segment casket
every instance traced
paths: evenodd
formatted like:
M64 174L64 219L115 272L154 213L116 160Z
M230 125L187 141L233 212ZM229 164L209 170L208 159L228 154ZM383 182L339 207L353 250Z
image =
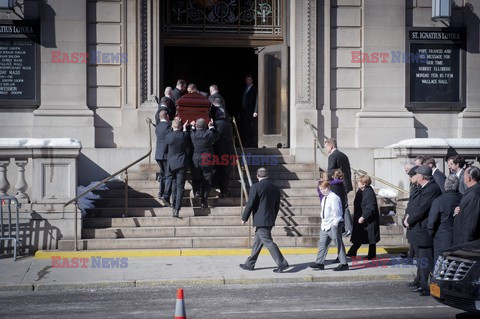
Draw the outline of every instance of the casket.
M199 93L189 93L184 95L176 101L177 110L177 114L182 120L183 123L187 120L190 122L196 120L200 118L204 118L208 124L210 119L209 113L211 104L207 97Z

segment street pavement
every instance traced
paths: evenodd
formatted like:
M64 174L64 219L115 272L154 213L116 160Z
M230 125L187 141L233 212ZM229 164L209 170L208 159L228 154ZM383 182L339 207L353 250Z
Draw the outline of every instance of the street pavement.
M246 271L237 266L246 260L249 250L184 250L179 254L175 251L162 251L158 250L144 251L84 251L76 252L40 251L34 256L21 256L15 261L9 256L0 256L0 291L22 291L85 288L120 287L142 287L171 285L179 287L183 285L218 285L241 284L321 282L340 281L412 281L417 269L400 258L398 253L394 254L382 248L378 248L380 261L350 262L350 270L338 272L332 270L339 264L332 263L336 256L336 248L329 250L325 270L321 271L311 269L307 266L315 261L316 249L284 249L285 256L291 267L285 273L274 273L275 264L265 248L260 256L254 271ZM82 263L79 258L85 258ZM361 250L360 254L367 253Z

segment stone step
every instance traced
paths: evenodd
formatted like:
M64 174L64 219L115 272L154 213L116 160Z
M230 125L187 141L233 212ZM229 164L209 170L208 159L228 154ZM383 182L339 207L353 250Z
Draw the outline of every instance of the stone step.
M250 173L255 176L258 168L262 167L266 167L269 173L278 172L312 172L313 174L314 164L312 163L304 163L302 164L296 163L292 164L288 164L268 165L260 166L262 165L248 165ZM159 172L159 166L155 163L150 164L142 164L140 168L140 172ZM237 171L238 170L236 166L229 166L229 169Z
M130 207L127 214L124 208L113 208L101 207L97 208L87 209L87 216L95 218L101 217L112 218L116 217L120 218L124 215L130 217L172 217L172 208L168 207ZM210 207L206 209L202 209L198 207L182 207L180 214L181 217L207 216L237 216L237 218L241 218L242 211L239 206L232 206L228 207ZM280 207L279 216L283 217L296 216L319 216L320 212L319 207L307 206L297 206L295 207Z
M268 177L273 180L298 180L311 179L314 172L271 172ZM128 174L130 180L144 180L142 181L148 180L155 181L156 177L156 172L147 172L133 171ZM230 177L234 180L239 180L238 172L236 172ZM190 174L187 174L187 180L191 180ZM255 179L254 173L250 176Z
M244 152L245 154L266 155L290 155L291 153L289 148L244 148ZM241 155L241 149L237 147L237 153Z
M317 184L317 180L312 179L296 180L279 180L269 179L280 188L316 188ZM158 183L155 179L151 180L133 180L129 178L129 187L139 191L146 189L153 189L159 187ZM109 189L124 189L124 182L112 182L107 185ZM229 185L230 189L240 188L240 181L231 179ZM191 184L188 180L185 184L185 189L191 189ZM255 183L258 181L252 175L253 181L251 182ZM353 202L353 196L352 198L352 204Z
M293 206L297 205L310 206L319 206L319 201L318 197L310 196L312 197L295 197L281 198L281 206ZM152 197L153 198L129 198L128 203L129 207L162 207L160 200ZM209 206L217 207L230 206L240 206L240 198L236 197L229 197L227 198L209 198L208 201ZM102 198L94 200L95 207L116 207L120 208L125 206L125 202L123 198ZM182 207L191 207L193 203L193 207L200 206L200 200L195 200L188 198L183 198L182 203Z
M121 228L130 227L152 227L175 226L238 226L240 218L237 216L191 216L187 217L178 218L166 217L137 217L115 218L83 218L83 229L94 228L104 228L117 227ZM310 225L318 225L321 221L320 216L283 216L283 214L278 214L276 223L278 227L287 226Z
M315 188L299 188L295 189L281 189L281 195L284 197L295 197L316 196L317 192ZM156 188L145 189L139 190L129 189L128 194L129 198L148 198L157 197L159 189L158 188L158 182ZM103 198L124 198L125 194L125 190L119 189L114 189L112 190L93 190L94 193L99 195ZM240 188L238 188L229 190L229 197L240 197ZM212 189L210 193L210 197L214 197L218 196L220 192L216 189ZM183 197L190 197L191 193L191 188L184 190Z
M95 229L82 229L82 239L105 239L128 238L152 238L175 237L189 237L193 238L202 237L244 237L249 235L249 227L241 226L174 226L166 227L134 227ZM301 236L318 235L321 227L317 225L311 226L278 226L273 228L272 232L273 236Z

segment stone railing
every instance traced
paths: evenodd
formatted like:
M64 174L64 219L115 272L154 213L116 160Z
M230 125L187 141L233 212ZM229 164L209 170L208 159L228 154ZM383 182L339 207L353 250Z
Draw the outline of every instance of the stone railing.
M21 246L31 252L40 249L55 249L59 239L74 239L73 221L75 209L75 205L63 206L69 199L76 196L78 159L82 145L79 140L66 138L46 139L20 138L0 138L0 195L6 195L15 196L21 204L21 222L19 231L21 235Z

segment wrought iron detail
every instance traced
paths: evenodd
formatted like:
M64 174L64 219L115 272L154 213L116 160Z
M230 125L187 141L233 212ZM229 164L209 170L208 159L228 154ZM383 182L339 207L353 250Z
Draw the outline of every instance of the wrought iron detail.
M166 34L175 33L225 33L274 35L282 37L282 26L283 0L168 0L164 2L164 30Z
M140 61L141 65L140 70L141 70L140 75L141 88L140 89L141 102L146 101L148 97L148 0L141 0L141 44Z

